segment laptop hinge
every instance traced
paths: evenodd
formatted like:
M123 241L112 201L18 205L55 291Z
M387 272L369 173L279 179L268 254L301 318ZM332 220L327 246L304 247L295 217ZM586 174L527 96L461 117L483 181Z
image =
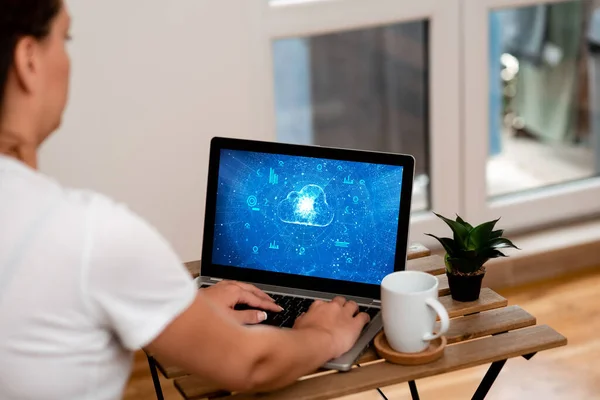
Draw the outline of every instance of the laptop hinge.
M377 305L381 305L381 300L373 300L372 303L373 304Z
M210 277L211 278L207 278L211 281L216 282L220 282L224 280L220 278L216 278Z

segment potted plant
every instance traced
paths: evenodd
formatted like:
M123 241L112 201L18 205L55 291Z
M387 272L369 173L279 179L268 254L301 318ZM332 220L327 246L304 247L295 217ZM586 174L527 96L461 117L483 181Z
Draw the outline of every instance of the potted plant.
M518 248L508 239L503 236L504 230L493 230L499 219L486 222L474 227L457 215L455 221L438 214L433 213L449 226L453 233L453 238L444 237L440 238L431 234L427 235L437 239L445 249L446 253L444 258L450 291L453 299L460 301L473 301L478 299L483 278L485 274L485 263L490 259L507 256L499 249L508 248Z

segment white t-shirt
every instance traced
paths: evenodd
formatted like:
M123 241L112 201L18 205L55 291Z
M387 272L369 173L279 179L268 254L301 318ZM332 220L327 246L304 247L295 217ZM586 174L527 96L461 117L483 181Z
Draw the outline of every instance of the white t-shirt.
M49 400L83 399L104 400L120 399L130 372L133 351L148 344L178 315L191 305L198 289L172 249L157 232L125 208L98 194L64 189L52 180L9 157L0 156L0 400L44 399Z

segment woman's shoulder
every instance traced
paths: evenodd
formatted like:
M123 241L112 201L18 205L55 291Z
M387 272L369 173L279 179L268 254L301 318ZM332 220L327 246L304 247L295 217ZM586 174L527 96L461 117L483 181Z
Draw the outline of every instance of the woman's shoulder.
M107 211L113 209L115 209L121 206L117 201L107 195L88 189L82 189L61 187L64 196L64 200L74 207L80 207L88 209L92 207L96 208L100 208Z
M129 224L133 222L143 223L142 219L135 213L130 208L127 204L118 201L105 194L100 193L92 190L84 189L64 189L65 199L68 203L70 207L82 209L86 214L90 214L92 218L104 224L108 224L112 225L119 224Z
M52 209L58 212L64 227L69 226L78 226L90 233L92 237L102 236L106 240L113 243L115 238L122 237L122 232L128 232L131 237L149 233L157 236L161 236L154 227L131 209L128 205L107 195L91 189L74 188L65 186L56 179L35 171L25 172L21 170L20 178L25 184L20 186L27 188L26 193L22 193L21 198L38 198L31 206L46 209L50 204Z
M110 197L93 190L68 187L59 180L40 171L34 169L14 159L0 155L0 178L2 182L0 193L4 199L8 199L21 209L27 209L30 214L34 210L58 211L62 217L70 217L77 219L93 210L107 217L111 215L125 215L130 213L125 205L116 201Z

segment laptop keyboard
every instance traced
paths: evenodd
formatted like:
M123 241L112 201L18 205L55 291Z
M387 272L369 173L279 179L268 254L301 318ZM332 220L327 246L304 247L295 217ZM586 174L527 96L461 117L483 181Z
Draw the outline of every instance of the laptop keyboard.
M271 312L267 312L267 319L262 324L279 327L292 328L297 317L308 310L313 301L312 299L275 294L270 294L277 304L283 308L283 311L277 313ZM359 312L366 312L372 319L380 312L379 308L373 307L359 306ZM235 310L244 310L251 309L251 307L244 305L236 305Z

